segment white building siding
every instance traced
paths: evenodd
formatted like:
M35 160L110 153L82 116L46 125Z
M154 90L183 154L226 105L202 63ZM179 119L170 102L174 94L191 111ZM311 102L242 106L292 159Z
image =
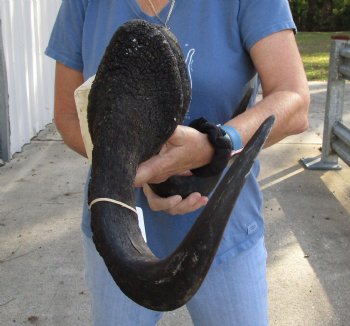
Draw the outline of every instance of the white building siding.
M54 62L45 56L44 53L56 15L62 0L0 0L0 16L2 27L3 45L6 64L9 97L10 145L11 154L21 150L22 146L26 143L42 129L52 121L53 113Z

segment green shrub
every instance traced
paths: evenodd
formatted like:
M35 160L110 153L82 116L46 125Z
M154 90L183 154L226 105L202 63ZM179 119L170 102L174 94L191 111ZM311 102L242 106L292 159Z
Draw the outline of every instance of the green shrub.
M289 0L294 19L300 31L329 31L350 30L350 0Z

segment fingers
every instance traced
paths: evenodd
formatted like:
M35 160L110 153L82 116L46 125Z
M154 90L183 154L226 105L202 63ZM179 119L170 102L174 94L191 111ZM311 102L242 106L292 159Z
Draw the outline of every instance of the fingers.
M194 174L190 171L192 170L187 170L183 172L178 174L180 176L191 176Z
M198 209L207 204L208 200L208 198L204 196L201 196L201 194L197 192L191 194L176 205L166 210L166 212L172 215L181 215L192 212Z
M158 154L154 156L146 161L141 163L138 167L134 183L135 187L139 187L146 183L160 183L166 180L171 176L176 175L188 170L202 166L210 162L214 153L214 149L209 142L207 135L200 132L190 127L182 126L178 126L173 134Z
M182 126L178 126L167 142L168 143L164 144L159 154L140 164L137 170L137 173L135 178L134 185L137 187L143 186L143 184L148 182L155 183L159 183L165 181L168 177L176 173L176 167L174 171L174 166L177 167L178 163L174 158L178 156L175 152L173 155L171 154L174 148L178 148L184 145L186 138L186 128Z
M141 163L138 167L135 179L134 184L137 187L143 186L144 183L160 183L166 181L170 176L183 171L177 171L181 162L181 159L179 163L177 159L181 158L178 152L179 149L184 146L186 138L186 128L182 126L178 126L172 135L169 139L166 144L164 144L160 152L156 155L146 161Z
M164 181L168 178L167 177L163 177L164 168L164 164L161 155L157 155L140 164L137 170L137 173L135 177L134 185L137 187L141 187L146 183L152 181L151 183L159 183Z
M150 208L155 211L165 211L172 215L181 215L192 212L207 204L208 198L204 196L197 192L191 194L183 200L181 196L177 195L166 198L162 198L155 194L146 183L143 187L144 192L149 204Z
M170 196L172 197L163 198L155 194L151 189L148 184L144 184L143 186L143 190L146 197L148 201L150 208L154 211L160 211L169 209L174 207L179 203L182 201L182 197L180 195Z

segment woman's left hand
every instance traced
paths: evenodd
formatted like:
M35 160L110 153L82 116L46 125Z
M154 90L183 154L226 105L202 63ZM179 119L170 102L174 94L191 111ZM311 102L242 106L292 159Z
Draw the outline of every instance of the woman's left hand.
M214 153L214 149L210 143L206 134L200 132L193 128L179 125L159 153L148 160L139 165L134 183L136 187L142 186L146 183L159 183L165 181L171 176L183 173L185 171L208 164L211 160Z
M208 200L208 197L204 196L197 192L194 192L184 199L179 195L177 195L165 198L160 197L152 191L148 184L144 184L143 189L145 195L148 201L150 208L154 211L164 211L172 215L181 215L192 212L207 204Z

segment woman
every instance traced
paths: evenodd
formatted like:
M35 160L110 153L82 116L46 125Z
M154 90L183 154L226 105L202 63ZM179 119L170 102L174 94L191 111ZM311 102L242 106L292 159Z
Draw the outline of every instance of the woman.
M261 123L270 115L275 115L276 122L266 144L270 146L288 136L304 131L307 127L307 116L309 97L307 82L294 36L295 28L287 0L233 1L163 0L63 0L46 53L56 61L55 108L55 121L58 129L67 145L80 154L86 156L78 122L73 93L86 79L95 74L106 47L115 30L126 21L137 18L168 26L177 38L184 54L192 86L192 100L184 125L195 119L203 116L210 122L233 127L244 146ZM260 165L256 162L233 211L215 260L205 280L196 295L188 302L187 307L195 325L267 325L266 251L264 245L264 223L261 215L262 197L257 180ZM208 164L213 157L213 148L205 135L187 126L178 126L160 154L141 164L138 170L135 182L136 187L143 186L143 192L138 191L138 204L143 210L148 244L157 256L164 257L174 249L192 225L201 208L207 203L208 198L196 192L184 199L179 196L160 198L146 185L166 180L169 176ZM139 306L123 295L111 278L91 239L90 217L85 198L83 225L88 284L91 292L94 325L155 325L161 317L160 313ZM261 81L263 100L255 104L253 100L250 109L232 119L233 112L248 86L253 83L258 73Z

